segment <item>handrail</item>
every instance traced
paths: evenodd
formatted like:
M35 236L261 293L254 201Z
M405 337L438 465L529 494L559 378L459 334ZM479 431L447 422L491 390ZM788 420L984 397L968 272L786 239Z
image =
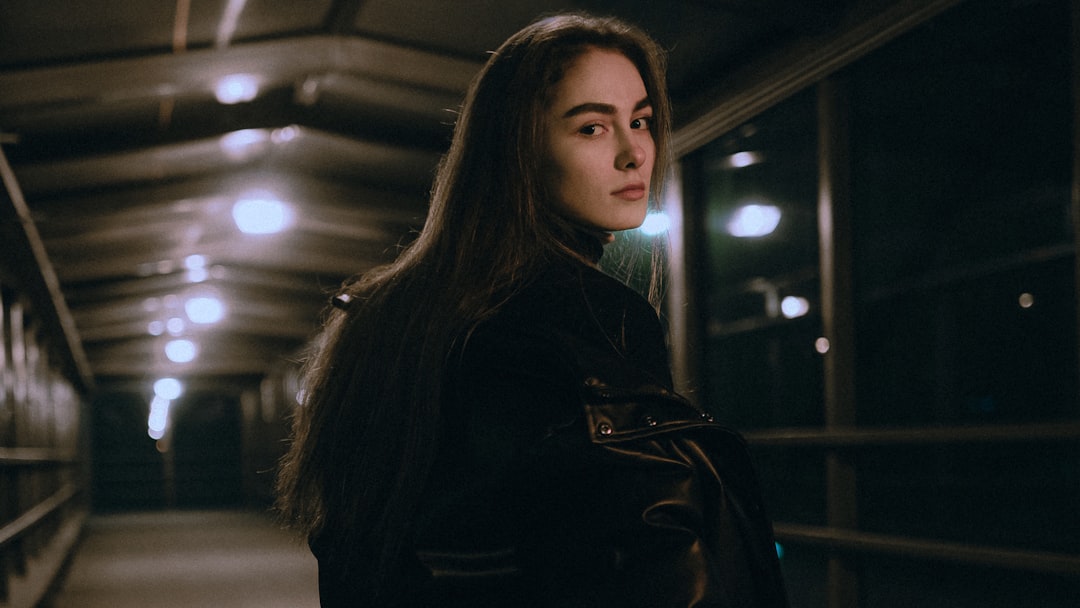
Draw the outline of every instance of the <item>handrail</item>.
M1027 424L877 428L859 427L825 429L819 428L790 428L743 432L744 437L752 446L770 446L837 448L848 447L871 447L891 445L996 442L1016 441L1071 440L1080 439L1080 422L1060 422Z
M75 483L67 483L59 491L25 511L19 517L0 528L0 550L36 526L44 519L62 507L78 495L80 490Z
M832 549L859 552L872 552L912 558L963 563L971 565L999 567L1010 569L1074 576L1080 576L1080 555L1000 548L962 543L937 541L865 532L847 529L786 523L775 523L774 528L775 537L780 540L823 546Z
M74 464L80 461L69 452L46 448L0 448L0 467L11 466L56 465L63 465Z
M0 213L5 217L5 221L14 221L19 228L11 232L30 257L28 261L36 265L37 273L31 272L26 276L28 290L38 309L45 319L65 341L67 346L65 353L73 371L74 380L87 390L94 388L94 378L73 317L64 297L55 269L46 252L42 238L36 227L13 170L2 148L0 148Z

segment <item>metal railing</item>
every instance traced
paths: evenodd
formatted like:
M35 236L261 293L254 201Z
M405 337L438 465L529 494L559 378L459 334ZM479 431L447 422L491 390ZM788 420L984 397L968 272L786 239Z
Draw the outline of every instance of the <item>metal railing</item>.
M871 553L922 560L950 562L1015 570L1080 577L1080 555L971 544L875 533L846 528L778 522L773 526L778 541L793 542L844 553ZM1080 441L1080 421L1059 423L885 428L778 429L744 433L749 444L758 447L788 447L817 448L834 451L902 445L956 445L978 443Z
M6 506L9 519L0 526L0 602L6 603L12 599L13 574L19 578L15 596L31 597L35 603L45 592L71 548L75 535L61 535L61 530L73 528L80 531L87 511L79 507L82 490L78 483L52 476L50 485L55 488L45 498L20 496L17 482L20 476L33 475L48 469L76 467L80 462L74 457L62 451L45 448L0 448L0 475L4 480L4 485L16 493L5 497ZM31 559L47 550L59 556L42 573L27 567ZM70 536L61 546L56 546L55 538Z

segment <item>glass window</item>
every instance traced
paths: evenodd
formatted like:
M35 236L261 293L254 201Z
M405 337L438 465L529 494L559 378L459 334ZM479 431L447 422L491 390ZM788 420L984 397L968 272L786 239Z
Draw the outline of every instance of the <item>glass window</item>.
M853 263L855 357L853 386L837 385L838 394L855 395L858 427L994 426L1004 437L1037 424L1080 420L1076 234L1071 215L1075 146L1074 10L1070 0L973 0L959 4L829 77L846 102L839 105L851 144L836 155L850 179L853 240L837 257ZM817 112L814 86L734 129L686 159L691 218L696 212L704 242L696 271L704 325L702 401L726 423L763 439L776 427L801 426L824 430L824 369L814 343L822 331L817 218ZM1080 501L1080 450L1075 441L1016 438L1002 440L845 446L751 443L772 518L781 524L826 525L825 506L857 506L857 532L1074 555L1080 531L1074 512ZM888 556L870 551L835 555L852 559L861 605L1072 606L1078 584L1052 574ZM798 605L820 606L829 550L781 540L791 596ZM854 484L827 482L824 460L832 452L854 467Z
M855 282L857 293L858 391L862 424L990 423L1053 420L1076 415L1077 375L1076 291L1070 205L1072 142L1068 12L1067 2L994 2L968 2L853 65L842 77L850 84L855 233Z
M811 90L781 104L707 146L698 159L702 167L707 276L705 377L701 382L706 405L724 421L740 429L776 426L819 425L822 421L822 364L813 346L820 330L817 218L816 103Z

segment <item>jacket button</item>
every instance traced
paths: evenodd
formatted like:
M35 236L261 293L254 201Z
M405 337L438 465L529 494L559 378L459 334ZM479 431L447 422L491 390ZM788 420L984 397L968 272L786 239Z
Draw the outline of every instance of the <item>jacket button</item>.
M643 419L644 424L650 427L654 427L658 425L658 421L652 416L645 416Z
M613 434L614 430L612 426L608 423L600 423L597 428L598 434L602 436L609 436Z

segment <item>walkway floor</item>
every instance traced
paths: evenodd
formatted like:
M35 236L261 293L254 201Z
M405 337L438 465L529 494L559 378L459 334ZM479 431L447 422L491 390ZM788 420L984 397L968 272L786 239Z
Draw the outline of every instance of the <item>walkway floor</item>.
M316 563L305 546L277 526L269 515L250 512L214 511L167 511L92 516L61 586L52 599L51 608L183 608L200 607L227 608L318 608Z

